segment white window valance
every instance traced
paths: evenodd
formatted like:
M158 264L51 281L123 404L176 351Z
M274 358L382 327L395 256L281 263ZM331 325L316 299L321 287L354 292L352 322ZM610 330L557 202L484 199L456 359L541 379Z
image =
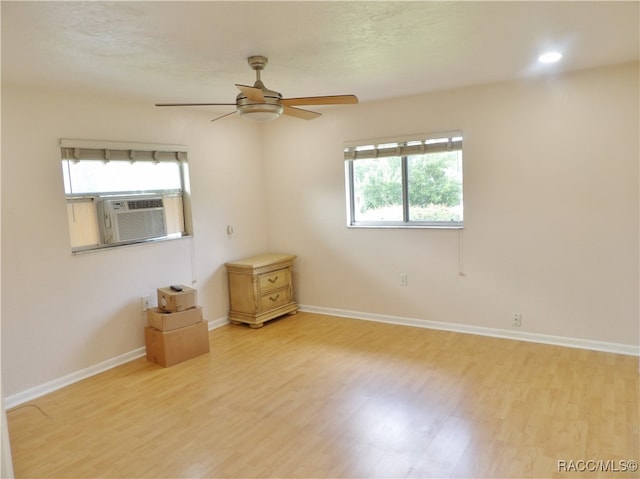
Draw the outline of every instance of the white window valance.
M344 150L344 160L351 160L397 157L430 153L461 150L462 148L462 134L458 132L444 134L425 136L416 135L411 137L399 139L389 139L369 141L364 141L347 144Z
M101 160L105 161L116 160L143 161L187 161L187 147L183 145L132 143L109 141L83 140L71 139L60 139L60 143L62 159L69 160Z

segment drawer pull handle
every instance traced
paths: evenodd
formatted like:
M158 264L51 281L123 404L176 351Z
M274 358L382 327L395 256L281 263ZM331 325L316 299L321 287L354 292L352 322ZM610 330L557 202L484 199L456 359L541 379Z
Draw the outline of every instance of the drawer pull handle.
M273 277L275 278L268 278L268 281L273 284L278 281L278 276Z
M268 298L273 302L277 301L277 300L279 297L279 292L275 297L271 296Z

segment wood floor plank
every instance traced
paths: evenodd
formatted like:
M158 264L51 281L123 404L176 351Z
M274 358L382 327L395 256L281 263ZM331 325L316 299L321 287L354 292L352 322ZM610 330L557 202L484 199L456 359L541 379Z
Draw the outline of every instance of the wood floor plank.
M577 477L575 473L558 471L558 460L638 460L638 357L612 354L349 319L301 312L268 323L257 331L241 325L228 325L210 332L211 353L165 369L141 358L7 411L15 472L17 478L33 478L282 477L334 478L339 477L523 477ZM609 477L611 472L596 471L588 477ZM638 477L638 472L621 472L615 477Z

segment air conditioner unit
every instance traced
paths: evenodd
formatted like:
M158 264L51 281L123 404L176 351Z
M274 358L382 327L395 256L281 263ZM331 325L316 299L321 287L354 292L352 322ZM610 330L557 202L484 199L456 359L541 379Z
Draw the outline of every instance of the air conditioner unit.
M167 236L165 211L162 197L147 197L117 197L101 198L97 203L99 223L103 244L113 244L133 242Z

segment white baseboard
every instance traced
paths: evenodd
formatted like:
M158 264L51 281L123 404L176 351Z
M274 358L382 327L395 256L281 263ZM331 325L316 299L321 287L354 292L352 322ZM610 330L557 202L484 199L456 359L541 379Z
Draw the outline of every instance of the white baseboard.
M81 370L53 380L5 398L5 408L9 409L16 406L74 383L82 380L138 358L145 355L145 348L142 347Z
M139 358L145 356L146 352L145 347L142 347L107 360L89 367L64 376L7 397L4 399L5 403L5 408L9 409L82 380L118 366ZM210 331L219 327L223 326L229 322L227 316L208 322L208 330Z
M640 347L631 345L557 336L526 332L505 330L455 323L448 323L411 318L370 313L306 305L299 305L299 311L335 316L408 326L487 336L560 346L635 356L640 356Z
M208 328L209 331L223 326L230 323L229 322L228 317L223 317L218 319L209 321Z
M455 323L448 323L410 318L307 305L299 305L300 311L401 325L494 337L561 346L635 356L640 356L640 348L632 345L556 336L475 326ZM5 408L9 409L79 381L139 358L145 355L145 347L137 349L86 368L12 395L5 398ZM224 317L208 322L209 331L225 325L229 323L228 317Z

